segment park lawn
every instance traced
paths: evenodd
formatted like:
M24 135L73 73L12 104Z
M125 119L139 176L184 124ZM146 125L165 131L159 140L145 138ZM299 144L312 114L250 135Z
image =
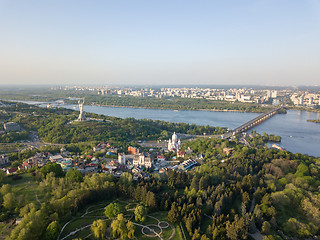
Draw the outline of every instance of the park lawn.
M99 216L104 217L105 215L104 216L105 207L109 205L107 204L110 204L110 201L106 201L99 204L95 205L94 205L88 208L87 207L88 211L88 213L84 216ZM83 215L85 212L84 210Z
M36 180L36 178L35 177L30 174L32 173L20 173L22 174L18 174L16 175L23 177L20 179L14 180L13 177L15 175L6 176L4 179L4 184L8 184L13 185L22 184L28 182L35 182Z
M157 218L161 221L168 221L167 217L168 213L168 211L163 211L159 212L156 212L148 214L149 215Z
M149 214L147 215L149 215L156 218L160 221L163 221L167 222L167 211L160 211L162 212L157 212ZM161 237L164 239L169 239L173 232L173 229L170 224L169 227L165 228L162 228L162 230ZM146 239L150 239L150 237L144 236L141 231L142 229L142 227L136 226L135 235L138 239L142 239L142 240ZM158 221L152 218L147 216L146 220L142 223L140 224L144 225L148 225L152 224L154 225L158 225ZM154 238L157 239L157 237ZM174 237L173 239L175 239Z
M105 201L92 205L87 208L80 214L68 223L61 234L60 239L66 236L71 232L82 227L92 224L95 220L99 219L103 219L107 218L104 215L105 207L112 202L118 202L123 209L130 209L135 207L139 203L134 200L127 201L119 200L114 200L112 201ZM162 211L160 212L150 213L150 216L147 216L146 221L140 224L145 225L154 225L158 226L158 221L152 217L157 218L160 222L163 221L167 222L167 211ZM91 234L90 226L86 228L67 238L68 239L80 238L84 239ZM140 240L146 240L151 238L141 233L142 227L135 225L135 236ZM174 230L171 226L162 229L161 237L164 239L168 239L172 234ZM134 215L132 210L124 213L127 220L135 222ZM107 220L108 227L111 223L111 220ZM88 213L84 216L82 215L86 213L86 211L88 208ZM180 239L176 237L172 239ZM89 239L93 238L91 235Z
M162 229L163 231L161 235L162 238L165 239L169 239L169 238L172 234L174 230L173 231L174 227L173 225L172 228L170 224L168 228ZM175 235L177 234L176 232Z
M175 235L172 240L184 240L184 237L181 229L179 225L177 223L175 226L176 231Z
M136 207L137 207L138 203L139 202L133 202L128 204L127 204L125 208L126 208L127 211L129 211L129 209L132 209L133 212Z
M87 239L89 238L85 238L88 236L92 234L90 227L84 229L83 230L78 232L78 233L72 236L71 236L68 238L66 239L71 239L69 240L76 238ZM93 235L88 239L95 239Z
M90 239L95 240L95 239L93 235L90 234L92 234L91 230L91 226L87 227L73 235L65 239L70 240L77 238L86 239ZM109 226L110 228L111 220L106 220L107 225L107 229ZM93 223L93 220L91 223L87 223L89 224ZM69 234L68 232L66 235ZM89 237L87 236L92 235ZM62 235L61 236L62 238Z
M78 218L74 219L70 221L68 225L66 226L61 235L61 239L62 238L67 235L71 232L77 229L88 225L94 223L92 222L100 218L94 217L88 217L84 216L86 217Z
M40 206L40 205L36 200L36 196L38 185L38 183L34 181L32 182L27 182L12 186L12 192L14 192L17 197L20 196L22 196L22 201L26 204L33 202L37 205Z
M105 217L104 210L105 212L105 207L101 207L103 208L92 210L91 210L84 216L89 216L93 217L97 216L95 217Z

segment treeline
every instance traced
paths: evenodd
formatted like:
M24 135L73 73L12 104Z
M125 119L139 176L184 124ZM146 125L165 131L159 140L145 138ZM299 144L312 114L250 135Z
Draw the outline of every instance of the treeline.
M22 140L26 140L29 139L29 133L25 130L21 132L10 132L8 133L0 134L0 143L10 143Z
M104 96L89 94L84 94L87 104L94 104L110 106L120 106L133 107L150 108L163 109L186 110L216 110L220 111L227 110L247 112L266 112L272 109L271 107L262 107L258 104L250 103L233 102L233 103L225 101L215 101L204 99L182 98L178 97L164 98L144 97L122 96Z
M253 147L264 146L266 143L271 142L281 142L281 136L277 136L273 134L266 134L265 132L261 135L258 133L252 131L250 135L247 139L247 140L250 144Z
M46 109L19 103L7 108L6 111L18 112L22 114L17 114L9 120L17 122L26 129L37 131L42 141L47 142L64 144L93 141L106 141L125 147L127 143L133 140L151 140L168 138L164 131L171 133L176 132L188 134L202 135L204 132L208 134L222 134L226 132L226 128L206 126L199 126L194 124L176 123L149 120L145 119L141 120L137 120L133 118L128 118L124 119L87 113L88 117L103 119L103 122L92 121L80 122L70 122L77 118L77 111L60 108L56 109Z
M264 107L258 104L252 103L233 102L221 101L215 101L204 99L199 99L175 97L166 98L142 97L124 96L126 95L114 96L110 95L106 96L98 95L86 92L79 93L79 91L65 91L44 89L40 95L31 90L21 91L17 92L11 91L2 92L1 95L2 99L30 100L33 101L54 101L62 98L67 103L75 103L75 101L67 99L67 97L80 98L85 97L86 104L94 104L110 106L138 107L145 108L165 109L184 110L216 110L221 111L226 110L248 112L265 112L270 111L273 107Z
M320 123L320 120L306 120L309 122Z

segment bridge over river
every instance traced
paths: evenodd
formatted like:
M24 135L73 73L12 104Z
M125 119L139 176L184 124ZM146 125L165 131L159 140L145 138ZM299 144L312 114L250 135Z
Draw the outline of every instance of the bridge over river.
M265 113L264 113L245 123L238 127L233 130L232 130L225 134L223 138L229 138L235 134L247 131L248 130L270 118L276 114L277 114L278 111L284 107L282 106Z

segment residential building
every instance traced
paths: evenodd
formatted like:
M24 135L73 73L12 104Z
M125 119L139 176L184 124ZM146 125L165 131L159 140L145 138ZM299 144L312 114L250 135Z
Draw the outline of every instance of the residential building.
M135 154L133 155L140 153L140 152L139 148L133 147L129 146L131 147L128 147L128 154Z
M119 153L118 156L118 160L119 164L124 165L126 165L126 155L123 153Z
M1 156L0 154L0 165L3 165L9 163L9 158L6 154L2 154Z
M153 164L153 157L148 153L140 153L136 155L135 155L133 159L133 165L136 166L143 166L147 168L151 168Z

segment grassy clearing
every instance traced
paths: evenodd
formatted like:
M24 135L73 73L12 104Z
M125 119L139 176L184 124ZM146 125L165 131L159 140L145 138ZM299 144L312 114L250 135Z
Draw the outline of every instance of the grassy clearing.
M93 223L95 220L100 219L102 218L100 217L82 217L84 218L79 218L71 220L71 222L66 226L61 235L61 239L62 238L66 236L71 232L76 230L77 229L84 227ZM79 232L79 233L86 230L85 228L84 230L80 231ZM90 227L88 227L88 228L90 232Z
M38 184L35 182L27 182L25 183L13 186L11 190L19 195L23 195L24 196L24 200L28 202L36 201L36 196Z
M30 182L34 182L36 181L35 177L30 174L32 173L21 173L23 174L19 174L17 175L23 177L20 179L14 180L13 177L14 177L13 175L9 176L6 176L4 179L4 184L16 185L25 183Z
M101 219L105 219L104 212L104 208L113 201L107 201L105 202L101 202L97 204L90 206L84 210L81 214L79 213L65 228L61 234L61 238L65 237L71 232L75 230L92 224L94 220ZM147 225L154 225L158 226L159 221L167 221L167 212L157 212L149 214L151 215L147 217L145 222L138 224ZM90 226L78 232L74 235L70 236L68 239L80 238L84 239L91 234ZM123 209L131 209L135 208L138 203L133 200L128 201L116 200L112 202L116 202L119 203ZM151 238L142 234L142 227L138 226L135 226L135 235L139 240L158 239L158 237ZM170 226L166 228L162 228L161 238L168 239L172 235L174 227ZM123 212L128 220L135 222L134 215L132 210ZM107 220L107 225L110 226L112 220ZM86 213L87 210L89 212L84 216L82 215ZM183 238L176 237L174 239L181 239ZM94 238L91 235L89 238L90 239ZM181 232L175 234L180 234L181 236ZM157 220L151 217L157 218Z

